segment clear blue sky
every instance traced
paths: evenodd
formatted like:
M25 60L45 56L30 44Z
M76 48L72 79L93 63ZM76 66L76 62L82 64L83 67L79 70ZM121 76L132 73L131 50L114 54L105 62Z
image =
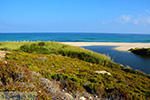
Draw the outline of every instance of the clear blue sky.
M0 0L0 33L5 32L89 32L110 33L143 33L150 34L150 0Z

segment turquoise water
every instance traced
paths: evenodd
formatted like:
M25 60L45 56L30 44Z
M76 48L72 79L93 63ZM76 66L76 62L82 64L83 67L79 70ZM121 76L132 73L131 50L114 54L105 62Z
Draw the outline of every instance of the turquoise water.
M150 34L121 34L99 33L0 33L0 39L1 43L3 41L50 41L67 42L130 42L134 43L138 42L145 43L150 43Z

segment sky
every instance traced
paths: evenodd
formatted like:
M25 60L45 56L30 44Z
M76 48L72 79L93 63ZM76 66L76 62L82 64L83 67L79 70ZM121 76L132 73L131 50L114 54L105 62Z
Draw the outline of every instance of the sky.
M0 33L6 32L84 32L105 33L133 33L150 34L150 0L0 0Z

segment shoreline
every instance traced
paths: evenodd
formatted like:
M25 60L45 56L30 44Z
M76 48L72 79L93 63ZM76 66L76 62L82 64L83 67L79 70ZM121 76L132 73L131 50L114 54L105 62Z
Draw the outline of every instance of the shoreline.
M114 48L115 50L120 51L127 51L132 48L150 48L150 43L126 43L112 42L60 42L68 45L77 46L118 46Z

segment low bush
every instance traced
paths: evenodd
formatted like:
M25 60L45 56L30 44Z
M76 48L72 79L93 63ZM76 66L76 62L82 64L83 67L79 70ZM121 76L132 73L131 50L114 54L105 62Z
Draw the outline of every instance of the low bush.
M131 52L139 55L143 55L150 56L150 48L145 48L139 49L141 48L137 48L133 49L130 49Z
M43 69L43 70L40 71L40 72L44 77L50 79L48 80L52 80L51 75L52 74L48 71Z
M125 72L134 73L135 75L136 71L130 68L125 68L123 69Z
M86 90L78 83L73 81L68 81L66 84L67 91L69 91L73 93L77 92L75 91L78 91L82 92Z
M59 81L63 79L66 80L70 79L69 78L67 75L63 74L55 74L51 76L51 78L56 80Z
M38 46L45 46L45 42L40 42L39 41Z
M30 45L26 45L26 44L20 47L20 50L25 52L32 53L45 54L49 54L50 53L48 49L44 47L42 46L44 46L42 42L39 47L39 44L36 44L34 43Z
M98 58L93 56L93 55L85 53L86 52L79 52L65 51L59 51L59 55L60 54L64 56L67 56L73 58L77 58L81 60L82 60L93 63L105 65L106 63L102 61L102 60ZM106 60L107 60L107 59L106 58ZM104 59L104 61L105 61L105 60Z
M6 51L11 50L9 48L5 47L6 48L1 48L0 50L2 50Z
M84 87L86 90L87 91L90 93L94 94L95 92L96 94L96 87L94 83L90 83L86 85L84 85Z
M26 52L31 53L35 52L33 53L44 54L52 54L50 53L54 54L66 56L73 58L78 58L78 59L93 63L99 64L105 66L107 66L111 61L110 57L105 55L101 55L97 53L95 53L91 51L86 50L81 48L68 46L63 44L57 43L50 42L52 43L48 45L47 46L45 42L40 42L37 44L38 43L33 43L29 45L27 44L24 45L20 47L20 50Z
M24 45L20 47L21 50L25 52L29 52L29 46L28 45Z

